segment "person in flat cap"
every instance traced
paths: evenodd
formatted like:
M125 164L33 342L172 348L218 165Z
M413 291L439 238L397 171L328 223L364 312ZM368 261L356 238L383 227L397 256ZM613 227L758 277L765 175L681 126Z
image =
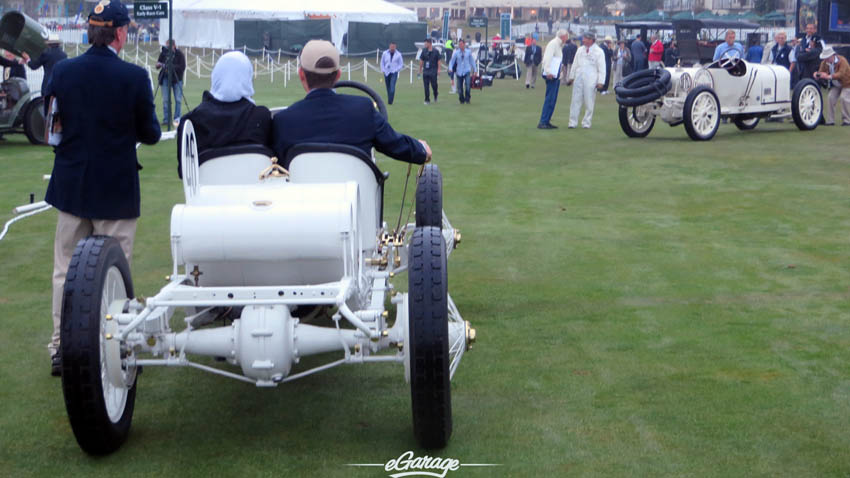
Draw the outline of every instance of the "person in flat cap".
M67 58L67 54L63 51L59 37L57 33L51 33L48 38L47 43L47 48L35 59L31 59L27 53L23 51L22 56L31 70L36 70L43 67L44 72L41 88L41 94L45 97L48 82L52 75L55 64Z
M339 94L332 89L340 77L339 53L332 43L322 40L311 40L304 47L300 55L299 78L307 94L304 99L275 114L272 128L273 148L284 167L288 167L287 154L292 147L304 143L329 143L350 145L358 148L371 158L373 147L378 151L394 159L420 165L430 159L431 151L426 142L394 131L384 116L375 109L372 101L366 97Z
M130 21L126 7L118 0L103 0L96 4L88 18L88 38L92 45L83 55L56 63L46 88L45 102L58 118L58 123L49 125L52 132L62 134L55 148L55 160L45 200L59 211L55 235L53 283L53 333L48 349L51 355L51 373L58 376L71 370L62 370L61 359L64 348L60 342L60 324L64 284L70 260L78 241L93 234L111 236L119 241L127 261L131 262L137 219L140 215L140 189L136 151L136 143L154 144L159 140L161 132L155 113L152 90L147 72L138 66L122 61L118 56L126 41Z

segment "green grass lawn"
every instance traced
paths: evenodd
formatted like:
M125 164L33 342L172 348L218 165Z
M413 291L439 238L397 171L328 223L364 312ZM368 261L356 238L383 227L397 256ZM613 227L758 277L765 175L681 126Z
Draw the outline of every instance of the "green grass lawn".
M421 83L408 84L403 74L389 118L397 129L428 140L444 176L445 209L465 239L450 261L450 291L462 314L478 329L478 345L466 356L453 382L454 435L446 449L432 454L472 463L501 463L496 469L465 468L448 476L742 476L848 476L850 472L850 267L850 128L826 127L803 133L790 124L764 123L749 133L724 124L712 142L692 143L682 128L658 123L648 139L628 139L619 129L613 95L599 97L592 130L566 130L571 89L562 89L551 132L536 130L544 89L527 90L514 80L498 80L493 88L473 92L472 105L459 105L443 77L439 104L423 107ZM140 378L133 428L127 444L112 456L93 459L80 451L68 426L59 379L49 377L50 296L55 210L15 224L0 250L0 476L387 476L381 469L352 469L346 463L383 463L409 449L421 454L412 436L409 393L401 366L376 364L338 368L269 390L188 369L147 368ZM176 175L175 142L140 148L143 215L138 225L133 270L137 295L154 296L170 272L169 223L171 206L182 201L182 186ZM48 148L29 146L20 134L0 144L0 221L11 217L9 209L46 190L40 176L51 172L52 154ZM256 83L258 104L288 105L304 95L297 83L286 89L261 77ZM386 196L388 222L398 209L406 166L381 157L378 165L391 173ZM185 92L193 107L208 80L190 79ZM373 72L369 84L383 90Z

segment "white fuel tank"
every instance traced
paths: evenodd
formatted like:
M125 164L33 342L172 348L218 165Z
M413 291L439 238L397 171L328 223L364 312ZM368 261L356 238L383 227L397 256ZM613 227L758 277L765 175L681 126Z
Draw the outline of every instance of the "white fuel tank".
M278 181L266 184L202 186L191 205L181 204L173 208L171 221L172 253L177 265L197 265L202 273L200 284L208 286L294 285L326 283L340 280L345 274L345 264L352 264L358 247L358 185L353 182L330 184L295 184Z

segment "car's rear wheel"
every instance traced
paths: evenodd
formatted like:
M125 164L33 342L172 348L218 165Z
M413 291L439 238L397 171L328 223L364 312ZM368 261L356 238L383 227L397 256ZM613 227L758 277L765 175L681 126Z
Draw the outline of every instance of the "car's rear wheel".
M703 141L710 140L716 133L719 127L720 119L720 107L718 98L712 89L704 86L700 86L693 89L687 96L685 101L683 114L684 118L684 126L690 138L696 141Z
M121 247L116 239L104 236L91 236L79 242L74 252L68 269L64 292L61 324L60 351L62 355L62 386L66 408L73 433L80 447L89 454L100 455L111 453L119 448L128 436L133 414L136 391L136 370L124 367L120 361L126 352L121 350L116 323L110 315L120 313L127 299L134 294L129 267Z
M445 241L438 227L423 227L415 229L410 246L409 269L409 332L409 342L408 347L414 435L421 446L427 449L443 448L447 443L452 431L451 395L450 390L450 354L448 320L447 259Z
M793 93L791 106L793 119L797 127L801 130L812 130L816 128L820 120L823 108L823 104L822 97L819 85L813 80L809 79L805 79L798 82L795 87Z
M36 145L42 145L46 144L45 137L45 126L44 101L44 97L38 97L29 102L24 108L23 121L23 125L25 134L30 143Z
M422 173L417 180L416 195L415 221L416 227L430 226L442 228L442 213L443 209L442 200L442 177L438 167L434 164L426 164L423 169Z
M744 116L737 116L734 120L735 126L740 130L751 130L755 128L758 124L760 120L760 117Z
M653 127L655 122L655 116L649 112L648 108L640 106L636 107L630 107L619 105L619 121L622 129L628 137L637 138L645 137L649 134Z

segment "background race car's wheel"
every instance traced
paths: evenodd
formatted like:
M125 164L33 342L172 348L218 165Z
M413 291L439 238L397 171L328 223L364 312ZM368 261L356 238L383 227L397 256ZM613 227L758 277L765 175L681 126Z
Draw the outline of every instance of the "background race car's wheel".
M122 368L114 321L106 321L106 314L120 311L128 298L134 296L129 267L118 241L107 236L91 236L79 242L73 254L68 271L64 291L60 347L62 358L62 385L66 407L72 430L81 448L89 454L107 454L119 448L128 435L134 410L136 370Z
M372 88L362 83L351 81L339 81L334 85L334 89L343 88L350 88L359 90L367 94L372 100L376 109L386 118L388 117L388 112L385 103L379 94Z
M424 227L415 229L410 245L409 268L409 330L410 378L414 435L421 446L428 449L445 447L452 431L448 318L447 266L445 244L440 228Z
M649 134L653 127L655 122L655 116L649 112L648 108L640 107L628 107L620 105L619 108L619 121L622 129L627 136L635 138L640 138L645 137Z
M38 145L46 144L45 139L45 126L44 101L44 97L38 97L29 102L24 108L23 119L24 132L31 144Z
M431 226L442 228L442 177L438 167L434 164L429 163L424 166L423 173L417 180L416 195L415 223L416 227Z
M711 89L704 86L700 86L693 89L687 96L685 101L683 114L684 118L684 126L691 140L700 141L710 140L716 133L719 127L720 121L720 110L719 101L715 93Z
M744 115L741 115L734 118L734 123L736 127L740 130L751 130L755 128L758 124L761 118L757 117L753 117Z
M812 130L816 128L820 120L823 107L821 93L819 85L813 80L809 79L805 79L798 82L793 91L791 108L794 121L797 126L800 130Z

